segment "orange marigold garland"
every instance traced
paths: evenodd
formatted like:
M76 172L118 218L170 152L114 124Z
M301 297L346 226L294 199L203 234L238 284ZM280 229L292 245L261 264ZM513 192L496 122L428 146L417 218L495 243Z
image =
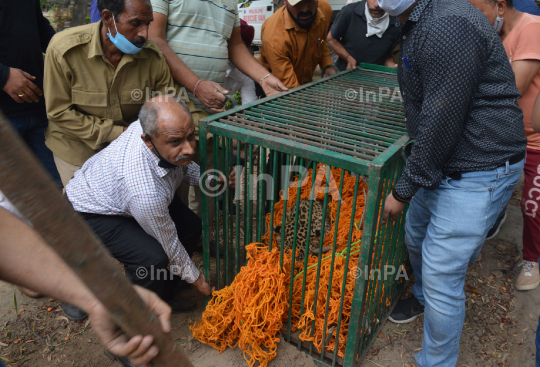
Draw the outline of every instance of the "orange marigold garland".
M241 268L231 285L213 293L213 297L202 316L202 320L190 327L196 339L217 349L221 353L227 346L234 348L237 344L244 352L244 357L250 367L259 362L261 366L266 366L275 356L279 339L276 335L283 325L283 318L288 310L287 278L285 273L279 267L279 251L275 249L269 251L267 246L255 243L247 246L248 258L248 264ZM285 266L291 255L287 255L284 261Z
M244 352L244 356L250 367L258 361L262 367L275 357L278 340L277 336L288 316L288 298L292 260L290 250L286 250L283 257L283 270L279 265L279 244L273 237L272 252L264 244L252 244L246 247L248 254L248 264L242 268L231 285L215 292L200 321L191 327L195 338L215 348L221 353L227 346L234 348L237 344ZM336 329L342 296L344 297L341 323L339 332L338 355L344 356L354 288L355 278L344 273L350 224L354 220L351 242L348 271L355 269L358 263L362 231L360 224L364 209L366 185L361 179L357 197L355 215L352 219L354 188L357 178L346 172L344 178L339 223L337 229L336 252L334 265L331 269L331 253L323 255L319 272L317 256L308 256L304 305L301 309L304 263L296 261L293 283L292 318L293 331L300 330L300 340L311 341L321 354L324 333L326 333L326 351L334 351L336 343ZM323 200L328 167L318 164L314 189L311 180L312 168L299 186L297 177L288 189L287 208L294 207L299 190L301 200L306 200L313 196L316 200ZM332 168L329 185L328 207L331 219L331 228L324 240L323 246L333 246L335 233L341 170ZM281 226L284 202L283 198L274 205L274 226ZM268 244L271 229L269 213L266 219L268 231L262 238ZM317 311L314 315L316 284L318 274ZM327 297L331 270L333 273L330 298ZM328 303L328 314L326 332L324 328L325 313ZM344 295L341 290L345 276L347 280ZM370 281L369 287L378 285Z

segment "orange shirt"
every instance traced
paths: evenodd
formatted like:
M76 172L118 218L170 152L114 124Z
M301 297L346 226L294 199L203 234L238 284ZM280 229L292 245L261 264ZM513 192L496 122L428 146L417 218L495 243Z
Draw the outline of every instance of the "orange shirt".
M540 60L540 17L524 13L513 29L508 35L503 42L510 63L522 60ZM518 103L523 111L524 119L525 132L528 142L527 146L533 149L540 150L540 134L534 132L531 124L533 107L537 96L540 90L540 70L533 80L522 98L518 99Z
M268 69L289 88L294 88L312 81L314 71L318 65L323 69L327 66L332 65L329 48L325 40L328 32L328 24L322 11L318 8L316 17L308 32L297 25L288 12L286 6L283 6L264 22L261 32L262 44L259 62Z
M322 12L325 18L325 22L327 23L326 30L328 32L333 13L332 7L328 1L329 0L318 0L318 7ZM326 40L326 35L325 38Z

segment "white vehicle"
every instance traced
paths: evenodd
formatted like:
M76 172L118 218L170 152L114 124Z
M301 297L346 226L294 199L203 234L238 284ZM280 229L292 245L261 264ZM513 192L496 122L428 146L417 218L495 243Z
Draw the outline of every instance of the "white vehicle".
M255 28L254 40L252 44L259 47L262 45L261 40L261 27L265 20L271 16L277 8L273 0L250 0L238 4L238 9L239 17Z
M255 28L255 33L252 45L259 49L262 44L261 39L261 28L264 21L268 18L278 9L283 5L283 0L249 0L238 4L239 17ZM347 0L329 0L333 13L332 21L342 8L347 4ZM355 2L359 0L351 0Z

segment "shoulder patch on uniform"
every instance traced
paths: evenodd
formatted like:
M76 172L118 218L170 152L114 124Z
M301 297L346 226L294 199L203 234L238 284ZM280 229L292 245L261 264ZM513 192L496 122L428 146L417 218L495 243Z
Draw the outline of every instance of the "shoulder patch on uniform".
M66 53L69 50L80 45L89 43L93 37L93 28L94 24L86 25L67 29L61 32L56 34L52 39L49 46L55 49L62 55Z

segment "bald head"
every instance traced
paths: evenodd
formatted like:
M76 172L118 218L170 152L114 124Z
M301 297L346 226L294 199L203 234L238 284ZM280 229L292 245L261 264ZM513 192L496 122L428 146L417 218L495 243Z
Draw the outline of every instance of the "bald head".
M190 163L193 159L195 152L196 143L195 136L195 128L191 114L185 103L170 96L157 96L144 104L139 114L140 123L143 130L141 137L147 147L155 153L161 160L165 160L169 166L184 166ZM171 168L164 165L161 162L163 168Z
M144 104L140 111L139 116L140 122L144 133L148 134L150 137L155 138L161 134L168 128L172 128L189 129L193 122L191 114L188 107L183 101L167 95L168 96L156 96Z

